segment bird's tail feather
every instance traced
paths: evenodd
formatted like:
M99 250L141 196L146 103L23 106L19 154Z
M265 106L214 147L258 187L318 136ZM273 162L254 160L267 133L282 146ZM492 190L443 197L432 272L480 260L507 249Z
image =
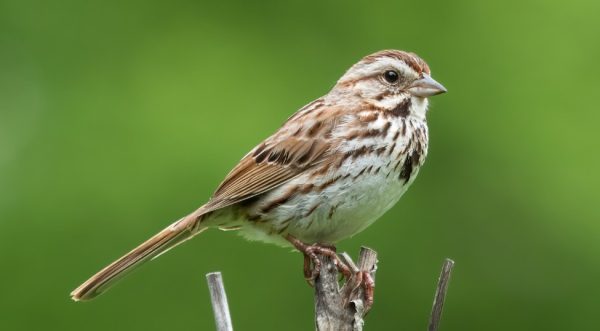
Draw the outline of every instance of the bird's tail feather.
M172 248L206 229L206 226L201 225L201 217L194 213L179 220L166 228L137 247L128 253L101 270L77 288L70 293L73 300L78 301L90 300L101 294L129 272L140 266L145 262L155 258Z

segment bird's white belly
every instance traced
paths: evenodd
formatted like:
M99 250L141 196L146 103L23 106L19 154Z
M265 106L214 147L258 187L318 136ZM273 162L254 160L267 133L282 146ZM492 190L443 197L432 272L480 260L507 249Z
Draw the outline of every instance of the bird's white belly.
M334 243L362 231L376 220L395 204L406 191L416 176L419 168L415 168L408 182L399 177L399 167L387 158L380 158L373 155L354 162L352 166L344 167L324 179L340 178L326 188L321 191L312 191L306 194L300 194L274 209L269 213L269 217L263 221L253 222L243 222L241 230L243 235L249 239L278 244L285 246L289 244L281 236L288 233L306 243ZM291 187L304 184L309 181L308 175L303 175L272 191L269 195L276 196L284 194Z
M390 168L381 168L376 174L373 170L378 167L373 167L370 172L364 171L357 179L352 178L358 175L361 169L357 169L351 176L332 185L319 194L311 195L304 204L310 206L319 203L317 209L309 217L303 218L288 228L289 233L306 242L314 242L333 243L345 238L352 236L369 226L395 204L406 191L410 184L398 179L398 174ZM296 208L302 207L297 205Z

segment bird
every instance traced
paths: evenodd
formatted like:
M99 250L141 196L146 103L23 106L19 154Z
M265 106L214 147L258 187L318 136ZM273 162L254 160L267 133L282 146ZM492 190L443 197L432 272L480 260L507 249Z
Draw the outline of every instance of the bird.
M327 94L309 103L290 116L277 131L260 143L241 159L220 184L208 202L170 225L94 275L70 293L74 301L89 300L104 292L127 273L145 262L155 258L207 229L236 230L245 238L297 249L305 255L305 276L307 276L306 259L311 259L314 268L319 268L317 254L333 254L336 243L362 231L395 205L415 179L427 156L429 136L426 117L429 104L428 97L447 92L445 87L432 78L430 69L426 62L414 53L398 50L383 50L363 57L346 71Z

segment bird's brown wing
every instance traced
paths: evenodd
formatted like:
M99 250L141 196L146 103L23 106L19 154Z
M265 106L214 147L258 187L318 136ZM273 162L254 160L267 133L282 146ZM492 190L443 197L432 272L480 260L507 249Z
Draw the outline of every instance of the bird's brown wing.
M281 185L319 163L330 147L329 143L321 139L302 140L298 139L289 139L274 145L264 143L255 148L252 152L243 158L239 163L228 175L215 192L212 198L205 206L206 210L215 210L250 198L266 192Z
M325 121L310 118L302 122L284 126L276 133L254 149L242 159L239 163L227 176L217 189L212 198L202 209L205 212L225 207L266 192L284 183L301 174L305 171L323 162L327 154L333 150L332 146L333 142L329 138L335 125L335 120Z

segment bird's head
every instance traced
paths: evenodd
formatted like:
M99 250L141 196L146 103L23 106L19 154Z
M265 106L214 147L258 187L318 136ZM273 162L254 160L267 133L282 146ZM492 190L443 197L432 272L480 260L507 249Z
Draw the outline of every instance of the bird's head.
M429 66L417 54L396 50L384 50L367 56L351 67L337 82L333 90L345 94L350 93L385 108L394 107L401 103L412 105L414 111L424 113L427 107L427 97L447 92L443 86L432 78Z

